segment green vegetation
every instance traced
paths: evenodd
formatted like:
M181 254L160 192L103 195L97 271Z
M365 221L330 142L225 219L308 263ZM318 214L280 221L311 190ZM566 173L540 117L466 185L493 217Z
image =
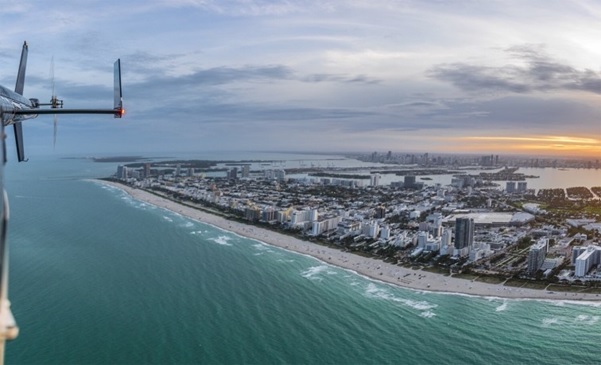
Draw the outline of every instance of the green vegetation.
M511 278L506 281L504 285L506 286L513 287L525 288L534 289L544 289L549 284L545 282L531 280L527 279L513 278Z
M516 246L518 250L522 250L528 248L532 245L532 238L529 236L525 236L519 240Z
M547 287L547 290L551 291L566 292L581 292L587 288L585 286L577 285L571 284L573 285L559 284L552 284Z
M540 189L538 192L537 197L545 201L564 200L565 196L565 192L563 188L554 188L552 189Z
M480 276L475 279L475 281L482 282L490 284L498 284L503 283L506 279L505 277L499 276L485 275L487 276Z
M568 198L575 199L589 199L593 198L593 195L589 189L585 187L571 187L566 189L567 194Z
M457 278L459 278L467 280L475 280L479 276L471 273L455 273L457 274L453 274L452 277Z
M428 266L421 269L424 271L440 274L447 275L449 275L449 269L447 268L436 266Z

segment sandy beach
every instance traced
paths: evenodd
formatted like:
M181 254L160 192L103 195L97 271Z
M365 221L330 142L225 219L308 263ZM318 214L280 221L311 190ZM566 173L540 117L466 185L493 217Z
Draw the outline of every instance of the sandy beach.
M329 248L293 237L247 224L229 220L188 206L183 205L139 189L132 188L121 184L100 180L93 181L123 190L133 198L178 213L195 220L215 226L242 236L258 240L268 244L299 253L309 255L329 264L356 272L367 277L414 290L443 292L488 297L494 297L520 299L584 300L591 301L601 301L601 296L594 294L559 292L504 286L500 284L491 284L446 276L421 270L410 269L387 263L377 259L363 257L333 248Z

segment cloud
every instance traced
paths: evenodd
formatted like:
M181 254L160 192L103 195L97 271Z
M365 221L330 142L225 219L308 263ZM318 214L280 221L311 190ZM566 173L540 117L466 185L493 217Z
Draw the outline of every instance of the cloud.
M300 78L300 80L308 82L334 82L351 83L372 84L376 84L382 81L381 80L363 75L349 76L337 74L313 74L305 77Z
M510 47L505 50L511 57L524 63L522 64L510 64L498 67L475 65L460 62L435 65L428 70L427 75L438 80L448 82L464 91L473 92L491 92L524 93L558 91L564 90L583 91L597 94L601 94L601 77L598 72L589 69L579 70L569 65L560 62L544 52L544 46L538 45L521 45Z
M332 6L328 4L328 1L316 1L312 0L276 2L269 0L165 0L161 3L167 7L186 7L195 8L221 14L225 14L233 16L280 16L298 13L306 13L312 11L317 7L321 9L331 9Z

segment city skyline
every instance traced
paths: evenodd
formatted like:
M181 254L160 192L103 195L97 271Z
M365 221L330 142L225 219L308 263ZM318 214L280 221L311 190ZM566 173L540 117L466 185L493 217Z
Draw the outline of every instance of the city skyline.
M124 97L127 114L124 120L107 120L102 117L60 117L56 151L52 146L52 117L42 117L24 124L27 149L34 154L88 152L146 152L182 149L189 151L218 150L364 151L381 150L445 153L493 153L593 157L601 155L601 88L599 39L601 6L592 1L471 2L355 1L349 3L306 1L129 1L123 5L94 1L83 4L70 1L49 4L33 1L20 2L0 0L0 16L5 29L0 36L0 85L14 85L21 43L26 39L31 47L24 96L45 100L50 97L50 58L54 56L57 93L67 107L85 107L104 102L111 106L112 61L122 58Z

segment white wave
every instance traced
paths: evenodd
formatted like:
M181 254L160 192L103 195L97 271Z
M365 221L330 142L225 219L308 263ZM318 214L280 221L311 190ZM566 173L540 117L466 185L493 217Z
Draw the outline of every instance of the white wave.
M187 222L181 226L185 228L190 228L194 226L195 225L191 222Z
M291 259L277 259L277 262L290 263L295 262L295 260Z
M542 321L543 326L547 327L555 324L559 324L560 321L559 318L555 317L550 317L552 318L544 318Z
M233 245L228 242L229 241L231 240L231 237L225 236L220 236L216 238L209 238L209 240L210 240L221 245L227 246L231 246Z
M324 265L319 265L321 266L314 266L302 272L301 275L306 278L311 280L315 280L322 281L322 277L318 276L323 272L328 270L328 266Z
M173 222L173 219L167 216L163 216L163 219L169 222Z
M599 319L599 316L579 315L578 315L575 320L575 322L581 323L585 324L590 325L597 323Z
M577 300L543 300L541 301L549 302L557 306L559 306L563 307L567 305L582 306L597 308L601 307L601 301L597 301Z
M502 304L495 308L496 312L501 312L506 310L508 305L508 302L506 301L505 300Z
M437 307L437 305L435 304L430 303L426 301L422 301L404 300L398 300L400 301L415 309L420 310L428 310Z
M422 317L427 318L431 318L437 315L433 312L428 310L427 311L423 311L420 315Z
M252 245L253 247L260 251L271 252L273 252L268 246L260 243L257 243Z
M424 301L416 301L397 297L389 292L388 290L381 288L371 282L366 289L366 296L374 298L388 300L404 304L414 309L422 311L429 311L429 310L437 307L438 305Z

